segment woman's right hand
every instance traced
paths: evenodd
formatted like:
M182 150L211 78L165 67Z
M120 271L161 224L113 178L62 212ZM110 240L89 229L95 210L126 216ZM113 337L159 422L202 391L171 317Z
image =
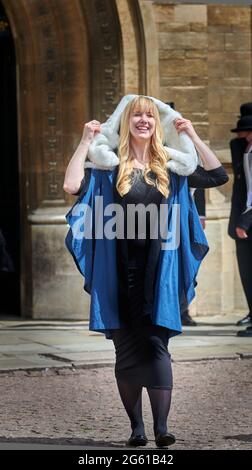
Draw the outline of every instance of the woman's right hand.
M178 133L185 131L187 134L191 139L193 141L198 138L198 136L193 126L191 121L187 119L183 118L177 118L174 122L175 127Z
M82 137L82 141L86 142L87 144L91 144L95 135L101 131L101 124L99 121L93 120L84 125L83 135Z

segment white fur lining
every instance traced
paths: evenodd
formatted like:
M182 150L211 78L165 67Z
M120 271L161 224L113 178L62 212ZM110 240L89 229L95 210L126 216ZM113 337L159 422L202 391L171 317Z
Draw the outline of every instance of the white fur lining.
M186 176L194 172L198 163L198 157L194 146L191 140L185 132L178 133L174 125L174 120L182 116L178 112L173 110L170 106L155 98L149 97L154 101L158 108L160 114L160 118L164 133L164 144L171 159L167 161L167 166L171 171L180 175ZM89 147L88 155L88 159L85 163L85 168L89 167L103 169L112 169L119 165L119 161L118 157L114 151L119 146L119 128L122 113L129 102L133 100L138 95L126 95L121 100L113 113L106 122L101 125L101 132L97 134L93 141Z

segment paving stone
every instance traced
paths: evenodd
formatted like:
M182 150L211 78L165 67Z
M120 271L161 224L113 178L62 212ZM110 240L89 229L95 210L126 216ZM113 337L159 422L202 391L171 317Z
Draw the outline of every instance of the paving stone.
M92 360L98 362L96 361L102 360L102 361L106 359L115 360L115 355L114 351L95 351L91 352L71 352L67 353L67 352L55 355L55 357L58 357L72 361L90 361Z
M48 347L47 345L39 344L35 342L33 343L27 343L3 345L0 344L0 352L5 353L18 353L18 356L23 353L44 353L56 351L56 349L52 347Z
M53 322L39 322L35 321L23 322L3 321L0 325L0 370L5 371L19 369L39 369L60 367L58 368L68 367L72 361L78 368L84 368L86 363L88 369L92 365L99 366L113 365L115 358L113 342L105 339L103 334L88 331L88 324L82 324L78 331L72 327L71 322L64 323L65 330L60 329L63 322ZM240 329L235 326L238 316L223 317L217 315L210 317L197 317L198 326L193 328L185 327L183 334L171 339L169 346L173 361L204 360L218 358L225 358L250 357L252 350L251 338L238 338L235 333ZM31 329L25 331L24 324ZM38 326L41 330L37 330Z

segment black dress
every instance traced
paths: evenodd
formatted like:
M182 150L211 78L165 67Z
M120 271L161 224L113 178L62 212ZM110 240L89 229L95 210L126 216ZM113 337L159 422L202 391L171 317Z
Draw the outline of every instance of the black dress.
M128 296L129 302L127 315L128 317L128 321L133 325L140 320L145 315L143 310L144 298L144 281L146 264L150 240L150 214L146 212L143 222L146 227L146 234L144 233L143 228L139 222L137 214L135 216L135 226L131 227L126 213L125 216L125 227L128 221L128 229L132 229L134 239L127 239L128 269ZM150 204L154 204L159 208L162 198L162 194L153 186L146 183L141 169L134 169L132 178L133 182L131 189L124 197L125 207L131 204L135 205L142 204L146 207Z
M124 317L127 327L113 331L113 339L116 355L115 373L117 378L132 383L151 388L155 388L172 389L172 374L170 362L170 355L168 351L169 330L167 328L152 324L150 315L144 311L145 300L144 287L145 272L150 240L150 219L148 211L146 214L146 237L141 231L137 215L135 217L135 238L131 239L127 239L128 261L128 283L127 302ZM137 204L141 203L147 206L152 203L159 206L163 196L156 187L148 184L145 181L142 170L138 169L134 169L133 176L133 183L130 190L124 197L125 208L129 204ZM127 214L125 214L125 225L127 222ZM151 174L152 179L155 176ZM123 300L125 303L125 295Z

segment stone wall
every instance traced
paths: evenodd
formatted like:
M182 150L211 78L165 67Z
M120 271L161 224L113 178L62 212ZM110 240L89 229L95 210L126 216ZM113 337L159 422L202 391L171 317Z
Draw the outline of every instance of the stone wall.
M237 119L240 103L248 101L252 98L251 85L251 6L203 5L179 5L154 2L153 7L153 12L155 19L159 44L160 94L161 99L165 101L174 101L177 109L185 116L193 121L202 138L209 139L214 147L220 149L226 148L231 136L229 130Z
M208 96L207 91L208 82L207 61L208 44L207 29L207 7L204 5L171 5L155 4L153 5L159 43L160 96L163 101L171 101L175 102L176 109L180 111L183 115L192 120L203 138L208 138L208 109L207 100Z
M230 182L223 187L207 191L207 214L208 218L206 233L210 247L210 251L201 268L198 278L197 298L192 307L194 314L203 314L226 313L247 308L237 269L234 242L227 236L227 227L230 208L230 198L232 187L232 174L230 162L229 141L234 136L229 130L236 125L240 104L252 100L251 77L251 6L210 4L181 4L163 0L152 2L153 13L158 39L160 98L164 101L173 101L177 110L186 118L191 119L201 138L207 142L225 165L230 176Z
M210 5L207 7L208 29L208 99L209 123L209 138L216 148L225 148L231 136L230 130L236 122L239 111L240 104L251 100L251 7L232 6L220 5Z

